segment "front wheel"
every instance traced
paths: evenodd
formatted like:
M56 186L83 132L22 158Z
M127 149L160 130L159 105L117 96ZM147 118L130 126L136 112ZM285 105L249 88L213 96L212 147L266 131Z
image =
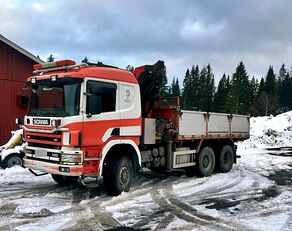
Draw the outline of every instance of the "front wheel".
M16 165L18 165L22 166L23 162L22 157L18 154L14 153L16 154L11 154L6 157L3 161L2 166L5 170L5 168L10 168Z
M107 163L107 165L104 174L103 181L106 192L110 195L115 196L119 195L123 192L127 192L129 191L131 186L134 173L133 168L133 166L131 160L126 156L125 156L113 162Z
M79 177L71 176L66 176L54 174L52 174L52 176L53 180L59 184L60 185L64 186L68 186L73 184L77 182L78 178Z
M212 148L207 146L208 147L204 147L201 151L198 158L197 159L197 167L198 173L199 175L204 177L212 175L215 165L215 156L214 152Z

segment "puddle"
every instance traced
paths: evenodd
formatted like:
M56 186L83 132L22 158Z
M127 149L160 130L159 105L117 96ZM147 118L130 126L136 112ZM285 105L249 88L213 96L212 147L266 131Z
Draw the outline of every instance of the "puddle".
M279 170L274 173L269 175L267 178L276 182L276 184L283 186L291 186L292 184L292 171L290 170Z

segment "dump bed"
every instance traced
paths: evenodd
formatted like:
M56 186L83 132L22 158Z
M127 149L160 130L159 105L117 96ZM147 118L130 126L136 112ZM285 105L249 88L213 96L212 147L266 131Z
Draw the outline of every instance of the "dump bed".
M249 116L244 115L216 113L209 113L205 112L193 111L182 110L179 118L178 125L178 139L186 139L217 138L231 138L237 140L245 139L249 137Z

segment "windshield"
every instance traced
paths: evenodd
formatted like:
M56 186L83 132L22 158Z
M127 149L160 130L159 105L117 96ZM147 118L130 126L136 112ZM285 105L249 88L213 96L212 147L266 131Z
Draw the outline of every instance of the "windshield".
M32 90L29 108L29 114L27 115L34 116L54 116L59 117L78 115L79 113L80 91L80 83L67 83L69 84L61 83L49 83L47 84L41 84L32 86Z

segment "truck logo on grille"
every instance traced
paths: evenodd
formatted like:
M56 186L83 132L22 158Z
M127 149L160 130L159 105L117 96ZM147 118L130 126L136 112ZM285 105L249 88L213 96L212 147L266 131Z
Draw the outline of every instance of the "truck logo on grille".
M36 125L50 125L50 119L35 118L34 120L33 118L33 124Z

